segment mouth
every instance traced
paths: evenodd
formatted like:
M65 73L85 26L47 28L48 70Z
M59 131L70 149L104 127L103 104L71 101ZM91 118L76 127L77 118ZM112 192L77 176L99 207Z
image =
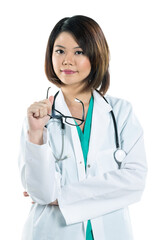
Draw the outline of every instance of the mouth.
M73 74L77 72L78 71L73 71L69 69L64 69L66 70L62 70L60 71L66 74Z

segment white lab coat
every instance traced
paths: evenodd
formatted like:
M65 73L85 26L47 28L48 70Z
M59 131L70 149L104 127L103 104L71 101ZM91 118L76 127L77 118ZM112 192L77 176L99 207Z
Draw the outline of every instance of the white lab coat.
M60 124L58 120L50 120L46 129L45 127L43 137L44 141L44 145L37 145L28 141L27 132L28 129L27 118L25 119L21 137L21 148L19 158L19 167L21 175L21 180L24 188L36 203L32 205L29 215L24 227L22 240L85 240L85 236L87 220L91 218L91 223L94 236L94 240L129 240L133 239L128 209L128 205L139 201L144 189L147 170L146 159L143 140L143 130L133 112L131 104L127 101L106 95L109 104L95 91L93 91L94 103L89 150L87 160L87 167L86 171L80 142L76 127L66 125L65 134L64 151L63 156L68 155L66 160L55 163L55 159L54 155L59 156L61 152L62 141ZM110 112L112 108L116 119L121 146L127 154L120 169L114 159L113 154L116 148L114 130L112 118ZM56 99L56 109L60 111L65 115L71 115L65 101L61 90ZM59 206L51 206L48 204L54 201L58 199Z

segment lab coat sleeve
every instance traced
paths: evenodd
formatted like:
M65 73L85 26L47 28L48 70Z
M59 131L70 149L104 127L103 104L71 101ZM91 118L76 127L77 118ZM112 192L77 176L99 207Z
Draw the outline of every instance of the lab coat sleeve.
M103 173L101 176L97 176L88 178L78 183L73 184L64 186L61 190L61 192L58 198L59 206L67 224L71 224L79 222L98 217L116 210L127 207L127 206L140 200L143 191L145 186L145 181L147 172L147 168L143 136L143 131L141 127L132 110L131 106L129 106L129 110L123 115L127 115L126 116L122 123L122 117L116 120L121 124L120 133L121 140L123 147L126 151L127 155L120 169L111 170L111 171Z
M47 130L48 129L44 128L43 135L43 145L39 145L29 142L28 137L28 127L27 118L25 118L23 125L20 142L20 150L18 163L21 177L22 184L24 188L28 193L34 202L36 202L42 205L48 204L56 200L58 193L60 185L60 177L59 173L55 171L55 160L47 138Z

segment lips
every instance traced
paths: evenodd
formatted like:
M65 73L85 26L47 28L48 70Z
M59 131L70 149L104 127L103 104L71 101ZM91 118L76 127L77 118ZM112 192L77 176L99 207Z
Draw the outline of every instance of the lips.
M60 70L66 74L73 74L77 72L69 69L64 69L66 70Z

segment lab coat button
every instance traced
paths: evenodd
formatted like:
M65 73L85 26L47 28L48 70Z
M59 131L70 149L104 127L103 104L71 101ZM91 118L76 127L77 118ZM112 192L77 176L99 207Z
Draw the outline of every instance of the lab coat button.
M91 167L89 163L88 166L89 169Z
M80 164L82 164L82 161L80 161Z

